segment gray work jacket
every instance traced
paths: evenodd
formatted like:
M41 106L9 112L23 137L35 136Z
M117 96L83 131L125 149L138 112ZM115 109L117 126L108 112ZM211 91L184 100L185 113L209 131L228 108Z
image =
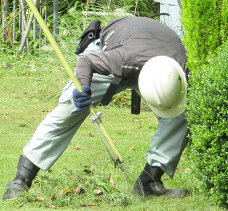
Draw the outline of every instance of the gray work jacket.
M104 75L112 74L131 84L137 83L139 73L143 65L151 58L160 55L168 56L176 60L185 71L185 64L187 60L186 51L184 47L181 43L181 40L175 32L167 26L158 21L150 18L136 17L128 17L113 20L105 27L101 30L100 37L101 42L100 46L103 52L96 54L90 54L82 56L77 60L76 74L79 80L82 85L90 85L93 73L98 73Z

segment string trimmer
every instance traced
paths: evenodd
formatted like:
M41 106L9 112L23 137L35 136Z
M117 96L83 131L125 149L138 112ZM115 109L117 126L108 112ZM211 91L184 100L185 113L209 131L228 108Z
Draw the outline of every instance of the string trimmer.
M92 104L89 108L91 119L97 130L107 150L115 164L127 175L126 172L121 164L122 164L124 160L120 153L119 152L112 139L106 130L101 120L101 112L96 113L94 108ZM55 51L68 74L71 79L78 90L81 91L81 85L77 78L76 77L72 69L61 51L54 38L49 30L40 14L34 4L32 0L26 0L27 3L34 15L36 19Z

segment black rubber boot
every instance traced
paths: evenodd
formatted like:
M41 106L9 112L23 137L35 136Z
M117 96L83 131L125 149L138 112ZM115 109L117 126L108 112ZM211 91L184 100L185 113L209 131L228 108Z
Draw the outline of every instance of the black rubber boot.
M28 191L31 186L33 180L37 174L39 170L39 168L33 164L30 160L25 157L26 156L21 155L19 161L17 168L17 173L15 179L7 184L6 189L7 189L3 196L3 200L16 198L19 197L23 197L25 192Z
M143 171L140 175L133 187L133 194L144 195L142 196L151 195L155 195L159 196L161 195L165 195L172 198L181 198L181 197L186 195L187 191L182 189L166 189L163 184L161 180L161 177L164 173L162 169L158 167L153 167L151 166L147 163Z

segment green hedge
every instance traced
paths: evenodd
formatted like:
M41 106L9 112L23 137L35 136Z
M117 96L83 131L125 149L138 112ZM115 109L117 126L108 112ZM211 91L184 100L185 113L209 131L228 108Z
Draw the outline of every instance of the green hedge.
M228 208L228 41L223 47L219 49L217 55L212 55L208 61L209 64L203 67L199 73L193 71L190 77L190 81L191 87L188 95L189 105L187 111L187 118L189 122L191 131L189 152L193 167L193 171L202 183L200 188L205 195L209 197L211 202L218 205Z
M185 32L183 40L184 44L186 45L187 53L189 59L188 66L190 70L195 70L207 61L207 57L210 52L214 52L219 46L227 40L228 34L228 0L183 0L182 3L182 20L184 32Z
M191 72L189 80L190 86L188 96L188 103L187 118L189 122L191 131L189 147L189 155L191 159L193 171L202 183L200 188L212 203L228 208L228 175L228 141L228 124L227 122L228 114L228 45L227 41L228 35L228 0L182 0L182 20L184 33L183 42L187 50L188 61L187 65ZM225 45L220 49L219 47Z

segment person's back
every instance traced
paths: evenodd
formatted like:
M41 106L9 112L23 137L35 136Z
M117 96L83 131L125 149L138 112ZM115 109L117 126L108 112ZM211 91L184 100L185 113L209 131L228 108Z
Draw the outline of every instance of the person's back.
M181 40L175 32L167 26L155 20L150 18L138 17L131 17L125 18L116 19L112 21L105 27L101 30L100 37L101 43L100 45L102 49L103 47L105 52L119 47L124 47L123 60L124 63L130 63L135 64L142 67L146 61L155 56L164 55L168 56L174 59L181 65L183 69L187 59L185 47L181 44Z

